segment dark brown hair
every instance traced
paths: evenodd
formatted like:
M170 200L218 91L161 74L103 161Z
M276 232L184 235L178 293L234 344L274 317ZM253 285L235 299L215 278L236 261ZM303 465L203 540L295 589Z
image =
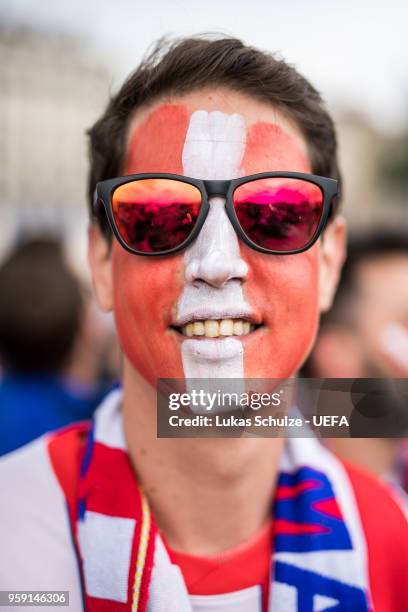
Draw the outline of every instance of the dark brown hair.
M70 357L72 347L78 333L83 314L83 300L79 283L64 260L62 248L58 241L48 237L27 238L14 248L0 267L0 361L5 368L19 374L58 373Z
M247 95L258 101L269 103L294 121L301 131L308 146L312 169L315 174L340 179L337 158L336 134L333 123L318 92L297 72L295 68L276 56L245 45L240 40L232 38L196 37L171 42L160 40L151 52L128 78L115 96L111 98L103 115L89 131L90 147L90 169L88 191L91 208L96 182L121 175L126 149L126 137L129 120L136 110L166 95L177 96L211 86L222 86ZM107 229L104 214L101 209L98 220L103 230Z

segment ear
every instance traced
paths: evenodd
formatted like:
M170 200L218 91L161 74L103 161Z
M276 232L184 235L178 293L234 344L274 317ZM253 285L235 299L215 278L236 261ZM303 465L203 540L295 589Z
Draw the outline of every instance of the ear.
M344 217L336 217L326 228L320 244L320 251L319 256L320 260L319 271L319 304L320 312L326 312L331 307L339 279L341 271L346 255L346 223Z
M94 223L89 226L88 235L88 260L90 266L94 291L98 304L103 311L111 311L113 308L113 288L112 269L111 246L97 224Z

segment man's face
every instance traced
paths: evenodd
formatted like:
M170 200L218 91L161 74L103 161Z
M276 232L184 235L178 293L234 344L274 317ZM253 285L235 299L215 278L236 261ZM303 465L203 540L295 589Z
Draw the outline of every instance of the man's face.
M223 198L215 197L210 200L210 211L198 238L185 252L169 256L151 258L129 254L114 240L111 258L112 302L118 333L125 355L125 364L135 369L153 385L158 377L235 377L284 378L293 376L307 355L315 337L320 307L329 302L342 256L331 257L336 263L329 272L319 242L306 252L289 256L275 256L259 253L239 241L225 211ZM228 179L265 171L287 171L312 172L305 141L294 125L273 108L236 93L222 90L192 93L169 103L159 103L137 114L130 126L123 174L154 172L169 172L202 179Z
M353 267L353 283L355 287L340 311L345 320L338 319L334 324L327 323L322 329L313 352L312 366L316 375L322 377L360 378L369 377L406 377L408 373L408 255L402 252L368 257Z
M362 364L364 364L362 376L407 376L408 372L408 255L402 252L393 254L379 256L361 263L356 270L356 283L358 287L358 298L356 302L355 317L361 348L363 352Z

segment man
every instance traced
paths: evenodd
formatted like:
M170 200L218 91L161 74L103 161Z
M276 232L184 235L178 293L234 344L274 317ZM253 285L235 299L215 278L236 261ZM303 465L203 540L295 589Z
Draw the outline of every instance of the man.
M404 231L385 229L368 231L361 236L353 236L348 243L348 254L333 306L323 317L317 341L307 364L306 374L314 377L375 378L404 378L408 376L408 237ZM343 457L400 484L404 483L403 467L400 463L400 440L387 438L339 439L327 440L328 445Z
M186 39L166 49L159 49L129 78L91 131L90 193L95 217L89 232L89 255L96 295L103 310L113 310L124 354L123 393L115 392L99 410L92 430L75 428L31 447L3 464L1 479L7 505L3 510L8 558L2 569L2 588L69 588L72 608L94 610L228 610L241 611L280 610L402 610L408 607L404 579L408 550L406 518L378 482L352 468L344 467L314 440L293 440L286 446L283 439L173 439L156 437L156 386L158 378L232 377L287 378L295 375L313 345L320 311L329 309L344 255L344 223L335 214L337 166L334 128L318 94L293 68L234 39ZM26 478L26 496L37 501L26 507L16 483ZM264 172L270 173L250 182L244 177ZM328 217L323 239L317 239Z
M0 364L2 371L0 382L0 455L12 451L45 433L81 419L89 419L106 393L97 380L98 354L96 339L98 330L89 316L89 303L84 298L78 281L65 262L61 246L57 240L39 236L25 239L12 250L0 267Z

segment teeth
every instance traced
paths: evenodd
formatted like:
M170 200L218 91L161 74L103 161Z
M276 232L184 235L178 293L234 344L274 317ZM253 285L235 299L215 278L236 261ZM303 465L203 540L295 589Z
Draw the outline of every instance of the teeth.
M201 336L205 335L205 329L204 322L200 321L197 321L193 323L193 335L197 336Z
M234 335L242 335L243 333L243 321L241 320L236 320L238 321L234 321L233 327L233 331Z
M223 319L221 320L216 320L196 321L193 323L188 323L181 328L182 334L189 337L198 336L204 336L209 338L213 338L221 336L238 336L247 334L254 330L254 325L247 321L240 319Z
M234 324L232 319L224 319L220 321L219 330L220 335L226 336L230 336L233 335L233 324Z
M205 328L205 336L208 337L217 337L219 334L219 325L218 321L210 320L206 320L204 324Z
M194 324L190 323L185 326L185 334L188 336L193 336L193 325Z

